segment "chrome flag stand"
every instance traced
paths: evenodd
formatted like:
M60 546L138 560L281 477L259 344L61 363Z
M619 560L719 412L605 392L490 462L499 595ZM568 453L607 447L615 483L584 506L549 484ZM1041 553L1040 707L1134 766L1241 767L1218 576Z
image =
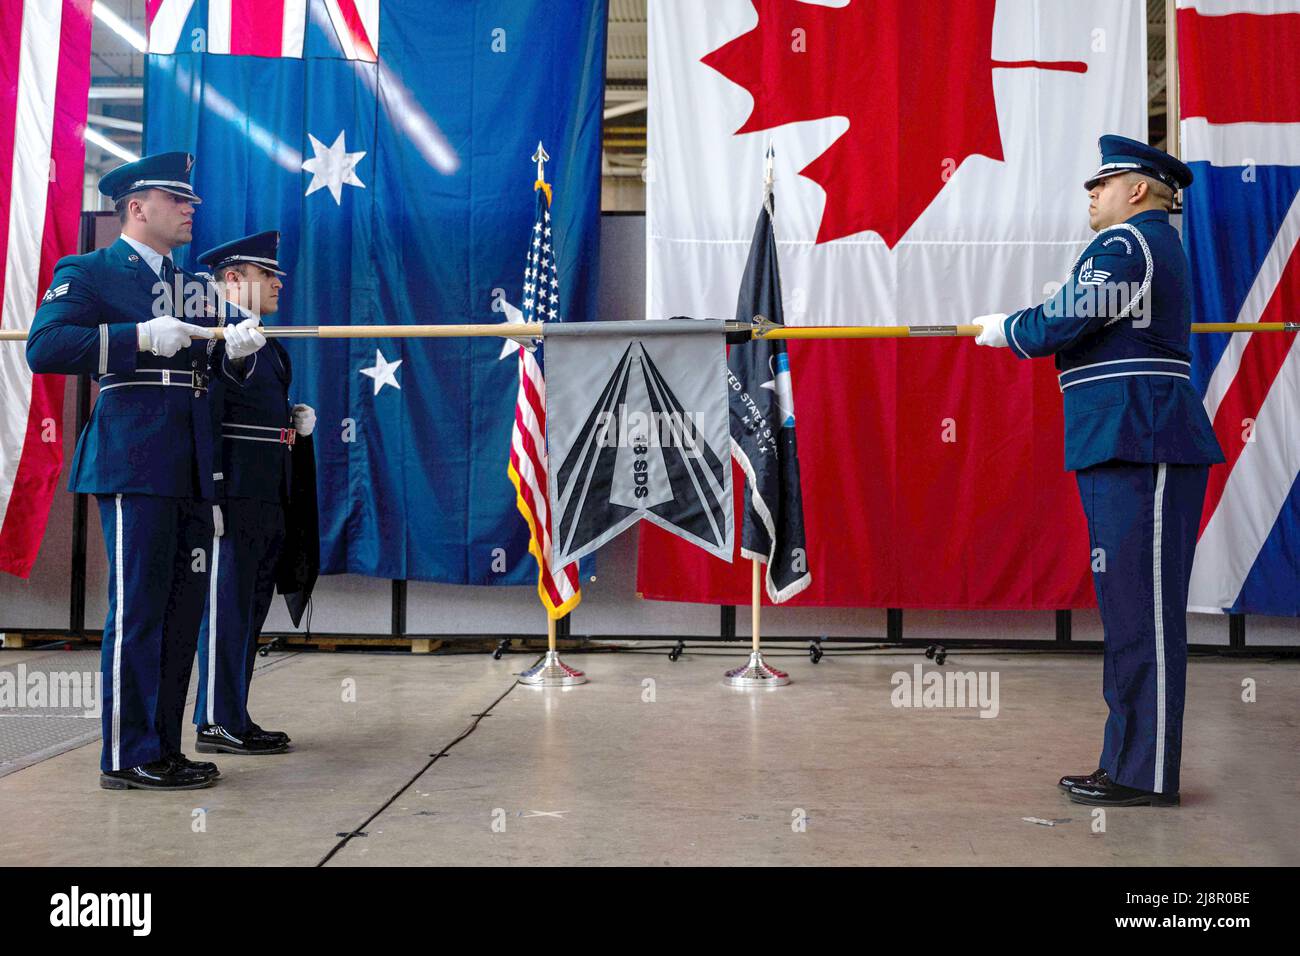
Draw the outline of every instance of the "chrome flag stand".
M791 682L788 674L768 665L763 658L760 647L760 622L762 579L762 563L755 558L752 562L752 650L747 664L742 667L727 671L723 682L732 687L744 688L785 686Z
M583 671L570 667L561 660L556 649L556 621L548 616L548 650L542 660L519 675L518 682L531 686L551 687L558 686L573 686L586 683L587 679Z

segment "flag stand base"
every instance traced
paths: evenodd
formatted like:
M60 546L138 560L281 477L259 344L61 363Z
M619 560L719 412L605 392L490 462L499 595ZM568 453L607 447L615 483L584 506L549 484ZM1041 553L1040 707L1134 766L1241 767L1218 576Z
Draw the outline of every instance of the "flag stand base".
M764 660L761 651L756 650L751 653L748 663L744 666L726 672L724 681L727 685L735 687L772 687L789 685L790 681L788 674L768 665Z
M520 674L518 678L520 683L535 686L572 686L586 683L587 679L584 672L575 669L562 662L557 651L550 650L540 662Z

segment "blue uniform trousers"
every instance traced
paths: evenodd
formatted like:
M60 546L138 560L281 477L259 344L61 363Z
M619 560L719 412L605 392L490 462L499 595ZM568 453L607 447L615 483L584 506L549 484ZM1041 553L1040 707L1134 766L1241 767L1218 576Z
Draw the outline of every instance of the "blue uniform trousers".
M214 529L211 504L194 499L133 494L102 494L97 496L108 557L108 613L101 647L103 744L100 764L104 771L126 769L181 753L181 729L195 651L195 637L203 610Z
M1104 668L1103 693L1109 709L1099 766L1121 785L1152 792L1178 792L1187 656L1186 615L1188 587L1208 474L1207 465L1154 464L1112 461L1077 471L1076 476L1089 529L1095 587L1104 628Z
M219 541L212 565L213 576L206 607L198 632L199 687L194 716L195 725L218 724L237 736L246 732L252 722L246 708L259 635L268 615L275 591L275 569L285 536L285 520L283 504L250 498L227 498L223 503L225 534Z

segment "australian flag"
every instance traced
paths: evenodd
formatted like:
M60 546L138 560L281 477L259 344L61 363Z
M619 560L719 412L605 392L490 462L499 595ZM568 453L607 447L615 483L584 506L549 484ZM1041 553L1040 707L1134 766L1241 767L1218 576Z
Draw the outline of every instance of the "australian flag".
M278 314L264 318L267 325L463 324L500 322L504 300L518 291L519 237L530 232L532 206L519 201L519 182L540 139L554 155L546 173L564 202L552 213L560 292L568 319L587 319L595 306L607 5L597 0L150 0L146 77L146 151L186 150L195 154L194 181L200 197L191 249L177 254L192 267L195 253L258 230L281 230L280 263L287 273ZM322 571L461 584L530 584L536 579L527 530L502 462L510 446L518 382L515 363L499 361L498 339L286 339L295 371L290 398L315 406Z
M728 358L730 418L733 455L746 475L741 555L767 563L765 579L768 597L776 604L787 600L811 585L805 536L792 385L787 346L784 340L757 339L731 347ZM769 182L757 223L739 293L736 320L749 323L759 316L784 325L776 242L773 228L774 196Z

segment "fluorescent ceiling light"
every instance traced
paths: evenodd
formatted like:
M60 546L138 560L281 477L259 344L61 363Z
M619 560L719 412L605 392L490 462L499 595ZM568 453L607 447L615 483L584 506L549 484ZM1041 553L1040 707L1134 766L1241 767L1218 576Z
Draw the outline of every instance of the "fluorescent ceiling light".
M133 28L101 0L94 0L93 7L93 13L98 19L125 40L138 51L142 53L147 52L147 42L144 36Z
M134 162L142 158L137 154L131 152L92 128L86 127L84 131L84 137L87 142L121 159L125 162Z

